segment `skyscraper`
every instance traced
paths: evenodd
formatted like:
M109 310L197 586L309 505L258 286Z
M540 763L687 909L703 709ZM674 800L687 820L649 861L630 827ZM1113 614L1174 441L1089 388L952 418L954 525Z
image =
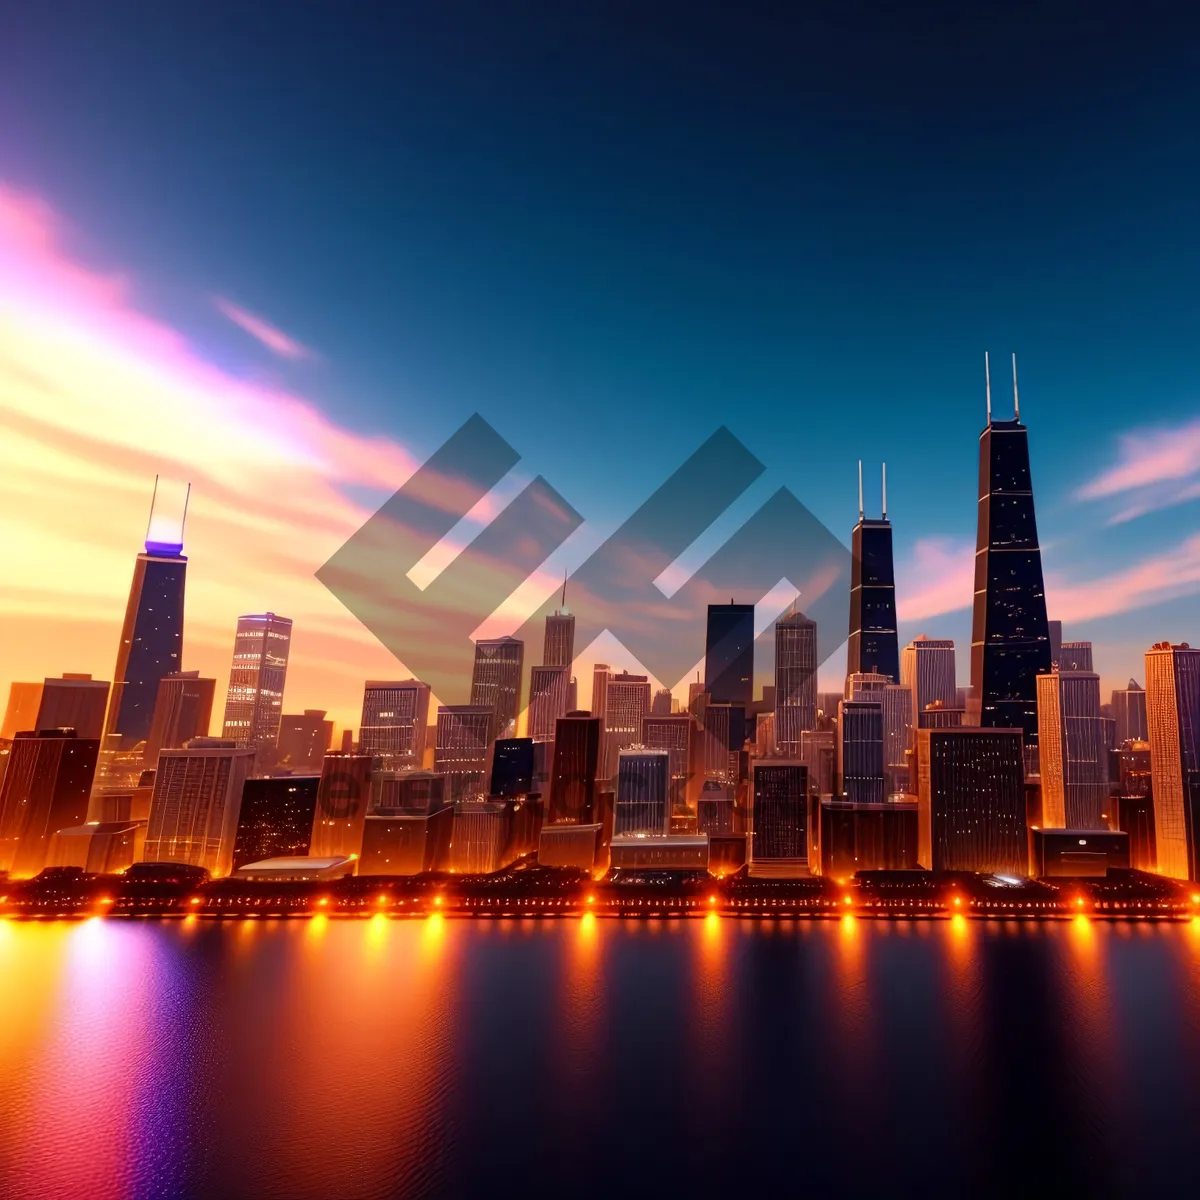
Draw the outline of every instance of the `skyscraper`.
M314 858L349 856L361 853L365 823L372 797L373 777L379 760L372 755L350 752L332 752L325 755L321 770L309 852Z
M1200 855L1197 844L1200 833L1200 649L1163 642L1155 644L1146 654L1146 702L1152 770L1152 786L1159 872L1174 878L1200 880Z
M1091 671L1062 669L1037 678L1042 815L1042 826L1053 829L1108 829L1106 815L1109 788L1108 753L1100 708L1100 677Z
M149 735L160 680L167 674L179 671L181 662L185 588L187 559L183 554L183 522L186 518L186 499L182 521L168 532L155 510L158 494L157 478L144 551L137 556L117 655L103 747L106 751L130 750Z
M74 728L79 738L98 739L102 737L110 687L109 681L94 680L90 674L65 674L60 678L47 678L44 682L35 726L35 730Z
M447 778L447 800L453 803L480 802L486 800L488 751L496 729L495 711L490 705L440 706L437 711L435 770Z
M670 690L666 688L661 688L654 692L651 704L651 715L670 715L674 711L673 696Z
M808 786L806 766L796 761L773 760L756 762L752 770L752 859L758 861L790 860L799 863L806 863L808 858L807 827Z
M515 730L515 723L522 706L522 686L524 643L513 637L476 641L471 690L471 707L489 707L495 715L495 734L505 736Z
M590 712L604 723L607 704L607 692L608 682L611 672L608 664L595 663L593 671L593 681Z
M244 786L254 762L253 748L239 747L233 739L195 738L184 748L161 751L155 777L144 856L147 862L173 862L203 867L215 875L230 874Z
M531 669L530 701L527 722L527 734L535 740L544 741L553 740L556 722L573 708L570 703L571 682L569 665L536 666Z
M332 745L334 722L326 718L326 710L305 709L302 714L282 714L276 757L276 766L297 773L321 770L323 758Z
M320 776L289 775L271 778L247 779L244 783L231 867L233 871L245 865L277 857L302 856L308 854L311 843Z
M48 730L40 731L18 731L12 742L7 768L0 783L0 871L10 871L16 877L37 875L45 864L52 837L58 830L77 827L85 821L99 750L99 740L79 738L73 730Z
M669 790L672 814L683 815L688 809L687 789L695 727L695 720L689 713L671 714L652 714L643 719L640 741L647 748L665 750L669 753Z
M1093 671L1092 643L1088 641L1061 642L1059 649L1058 666L1060 671L1078 671L1089 672Z
M2 729L0 729L0 739L11 740L18 731L35 731L43 687L43 682L27 682L13 681L10 686L9 697Z
M647 676L621 672L608 678L606 691L605 732L605 760L603 766L603 777L610 780L616 775L618 752L637 742L640 738L643 719L650 713L651 687Z
M958 705L954 644L952 640L933 639L921 635L903 649L900 683L912 692L912 711L914 720L932 704L940 704L943 708L955 709Z
M1022 876L1028 873L1028 852L1025 809L1024 760L1021 729L990 729L963 727L952 729L924 729L917 731L919 772L918 817L920 866L932 871L961 871Z
M617 785L614 821L614 835L666 836L670 831L669 769L669 751L635 746L621 750L618 757Z
M1125 689L1114 689L1111 694L1111 703L1115 725L1115 744L1119 748L1128 740L1148 740L1146 693L1135 680L1130 679Z
M413 679L398 681L368 680L365 685L359 733L359 752L379 756L383 769L420 768L424 759L431 692L430 685Z
M705 664L705 690L714 702L747 706L751 703L754 666L754 605L736 604L731 600L729 605L708 605Z
M145 768L152 769L156 766L159 752L163 749L181 748L194 737L208 737L215 694L216 679L200 677L199 671L173 672L164 676L159 684L150 731L146 741L143 762Z
M535 760L534 743L530 737L497 739L494 747L490 781L488 790L489 796L510 799L526 796L534 789Z
M1037 676L1051 672L1051 652L1041 559L1035 516L1026 427L1019 420L1014 356L1014 401L1017 413L1012 421L991 420L990 376L988 380L988 422L980 437L978 522L971 664L972 705L979 705L979 725L986 728L1020 728L1027 746L1037 746Z
M882 674L895 684L900 681L891 524L886 517L886 464L883 468L881 519L865 519L863 503L861 461L859 467L859 520L852 532L852 559L847 674L870 672Z
M543 666L558 666L570 668L574 658L575 616L562 609L549 614L546 619L543 658Z
M801 731L816 729L817 716L817 679L818 661L816 624L802 613L793 611L775 622L775 740L780 752L789 758L798 755Z
M884 744L882 703L878 700L844 700L839 706L838 741L838 769L841 799L853 803L884 803L885 797Z
M597 814L597 775L599 767L601 735L601 719L586 712L574 712L559 720L556 728L548 821L555 824L592 824Z
M292 632L292 619L269 613L239 616L223 723L223 737L251 749L260 747L274 749L277 745Z

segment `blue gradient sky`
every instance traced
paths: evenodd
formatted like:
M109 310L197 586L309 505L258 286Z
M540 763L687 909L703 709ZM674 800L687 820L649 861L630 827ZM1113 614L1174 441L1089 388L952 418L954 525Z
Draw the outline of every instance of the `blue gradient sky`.
M0 50L0 178L51 200L104 258L137 276L141 302L232 370L252 372L261 352L207 303L210 293L230 296L319 352L319 359L273 364L344 427L396 437L422 458L478 410L590 520L611 528L722 422L844 538L855 518L855 459L889 462L889 505L904 582L922 587L920 542L958 556L974 538L977 437L983 418L982 350L992 350L997 412L1009 413L1008 351L1018 352L1047 572L1061 578L1068 637L1093 638L1106 685L1141 672L1140 653L1159 638L1197 640L1196 498L1175 502L1200 475L1196 378L1200 77L1196 21L1177 4L1027 6L817 4L789 18L770 5L484 3L269 6L44 1L10 14ZM1119 437L1159 429L1187 455L1170 490L1141 486L1083 500L1077 492L1122 460L1153 460L1154 447L1121 451ZM970 642L965 607L905 620L902 638L922 631ZM1180 573L1166 598L1126 575L1138 564ZM1109 525L1113 516L1147 500L1155 513ZM1100 616L1088 599L1108 588L1122 597Z

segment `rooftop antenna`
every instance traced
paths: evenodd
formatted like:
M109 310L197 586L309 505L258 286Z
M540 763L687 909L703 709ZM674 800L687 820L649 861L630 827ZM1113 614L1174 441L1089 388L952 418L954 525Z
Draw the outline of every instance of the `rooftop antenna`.
M858 499L859 517L860 523L864 517L863 491L862 468L862 461L858 459Z
M1014 399L1015 421L1020 422L1019 405L1019 400L1017 382L1017 375L1016 358L1015 351L1012 355L1013 383Z
M180 541L184 542L184 534L190 497L190 491L191 485L189 481L186 486L185 498L180 528Z
M985 349L985 373L987 406L987 423L990 427L991 421L991 405L990 382L990 371L988 357L988 353Z
M565 613L565 597L568 574L567 570L564 567L564 577L562 589L562 596L561 603L562 609Z
M158 483L159 483L159 475L156 473L152 494L152 498L148 518L145 542L149 541L151 527L153 519L153 515L156 499Z
M887 506L886 485L886 463L882 463L882 519L886 521Z

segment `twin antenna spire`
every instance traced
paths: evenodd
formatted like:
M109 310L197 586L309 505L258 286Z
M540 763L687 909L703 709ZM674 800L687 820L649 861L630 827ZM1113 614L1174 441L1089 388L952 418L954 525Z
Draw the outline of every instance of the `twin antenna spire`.
M862 461L858 459L858 495L859 517L860 522L865 519L863 488ZM882 463L882 519L887 520L886 470L886 463Z
M987 410L987 421L989 426L992 422L992 414L990 380L989 352L985 351L985 375ZM1014 395L1014 419L1018 422L1020 421L1016 358L1013 352L1012 357L1013 391Z

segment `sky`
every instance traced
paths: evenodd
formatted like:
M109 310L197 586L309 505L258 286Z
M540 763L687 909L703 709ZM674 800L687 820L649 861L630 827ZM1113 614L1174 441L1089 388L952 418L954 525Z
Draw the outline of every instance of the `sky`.
M1070 639L1092 639L1104 690L1143 675L1142 654L1155 640L1200 640L1200 392L1197 388L1200 30L1180 6L1034 5L490 4L176 4L45 0L5 15L0 51L0 683L80 670L108 679L154 476L192 482L184 666L226 680L237 614L271 609L296 621L285 708L321 707L353 727L364 680L404 669L314 578L314 572L423 461L477 411L519 452L522 461L477 514L481 521L540 473L585 521L525 590L532 607L722 424L767 467L740 507L744 517L782 485L847 542L856 514L856 460L864 459L869 510L884 459L896 546L900 634L954 637L966 683L984 349L991 351L996 414L1007 415L1009 353L1017 352L1050 608ZM840 651L822 669L822 687L839 687ZM594 649L615 666L634 666L618 646ZM487 629L519 618L516 600Z

